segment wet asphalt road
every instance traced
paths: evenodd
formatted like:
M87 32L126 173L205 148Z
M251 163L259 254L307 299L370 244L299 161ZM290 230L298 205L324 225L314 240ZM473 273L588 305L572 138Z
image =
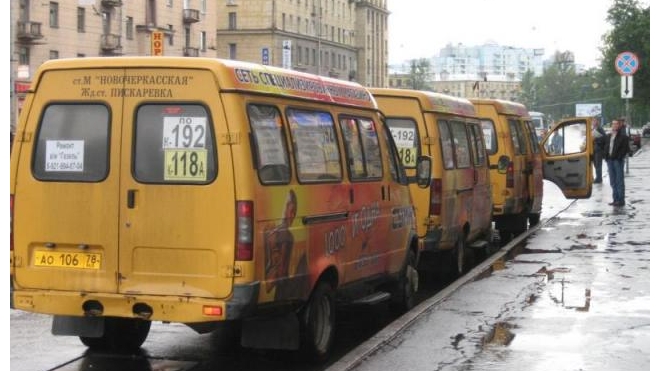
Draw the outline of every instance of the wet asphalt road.
M572 202L563 199L557 190L547 183L543 217L547 222L527 239L491 265L482 275L468 281L446 297L433 299L450 283L444 279L422 286L418 301L425 310L409 321L394 318L384 307L340 313L337 344L331 360L323 365L311 366L301 361L295 352L242 350L230 352L217 334L199 335L184 325L154 323L141 355L127 355L89 353L76 337L55 337L50 334L50 317L10 310L10 370L137 370L192 370L389 370L639 370L650 369L650 211L649 154L641 153L630 161L630 172L626 177L627 206L619 211L607 206L610 191L608 184L596 185L591 199Z

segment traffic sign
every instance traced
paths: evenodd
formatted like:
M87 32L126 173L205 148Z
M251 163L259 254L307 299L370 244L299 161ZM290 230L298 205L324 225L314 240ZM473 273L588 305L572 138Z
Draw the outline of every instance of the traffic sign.
M615 60L615 67L618 73L623 76L631 76L636 72L639 67L639 61L637 55L629 51L620 53Z
M622 75L621 78L621 98L624 99L629 99L633 97L633 76L627 75Z

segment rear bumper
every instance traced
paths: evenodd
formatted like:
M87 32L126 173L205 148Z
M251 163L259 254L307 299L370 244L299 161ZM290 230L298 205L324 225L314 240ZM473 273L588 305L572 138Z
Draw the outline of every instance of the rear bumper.
M97 303L101 305L102 311L94 315L130 318L140 318L155 321L190 323L219 321L236 319L246 317L255 312L257 306L259 282L235 286L233 294L229 300L222 300L206 298L171 296L133 295L102 293L90 293L37 290L26 290L12 289L10 284L11 307L15 309L38 313L68 316L82 316L89 315L84 309L90 303ZM208 306L221 308L221 315L205 315L203 309ZM152 309L152 313L147 319L138 314L144 311L145 305Z

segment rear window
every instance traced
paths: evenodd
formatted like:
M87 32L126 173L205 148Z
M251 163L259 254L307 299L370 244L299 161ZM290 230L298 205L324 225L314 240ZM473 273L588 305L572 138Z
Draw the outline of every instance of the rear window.
M453 142L447 121L440 120L437 122L440 135L440 141L443 160L443 164L445 169L453 169L455 166L453 150Z
M133 172L136 180L145 183L207 184L214 180L217 174L214 142L211 122L206 108L200 105L190 104L149 104L138 107L135 124L135 135Z
M471 158L467 134L466 126L463 122L451 121L451 128L456 154L456 164L458 168L467 168L471 167Z
M414 120L410 119L392 118L388 118L385 123L389 129L396 144L397 151L402 162L406 168L416 168L417 155L420 147L417 126Z
M32 167L33 174L36 179L48 181L96 182L104 180L108 173L109 153L110 114L107 106L100 104L51 104L44 111L38 127L35 150Z
M480 122L482 128L485 146L487 151L488 155L492 155L496 154L498 150L497 137L496 132L493 121L486 119L482 119Z

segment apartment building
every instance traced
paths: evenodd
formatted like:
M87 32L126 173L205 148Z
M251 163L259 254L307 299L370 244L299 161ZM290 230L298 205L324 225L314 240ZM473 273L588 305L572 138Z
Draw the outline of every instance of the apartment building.
M219 57L243 60L278 66L346 80L352 80L368 86L385 86L387 79L387 0L219 0L217 41Z
M230 58L290 68L342 79L356 81L368 86L387 86L387 0L57 0L53 1L11 0L10 5L10 24L11 112L10 122L12 134L24 98L36 69L48 59L128 55L145 56L174 56Z

